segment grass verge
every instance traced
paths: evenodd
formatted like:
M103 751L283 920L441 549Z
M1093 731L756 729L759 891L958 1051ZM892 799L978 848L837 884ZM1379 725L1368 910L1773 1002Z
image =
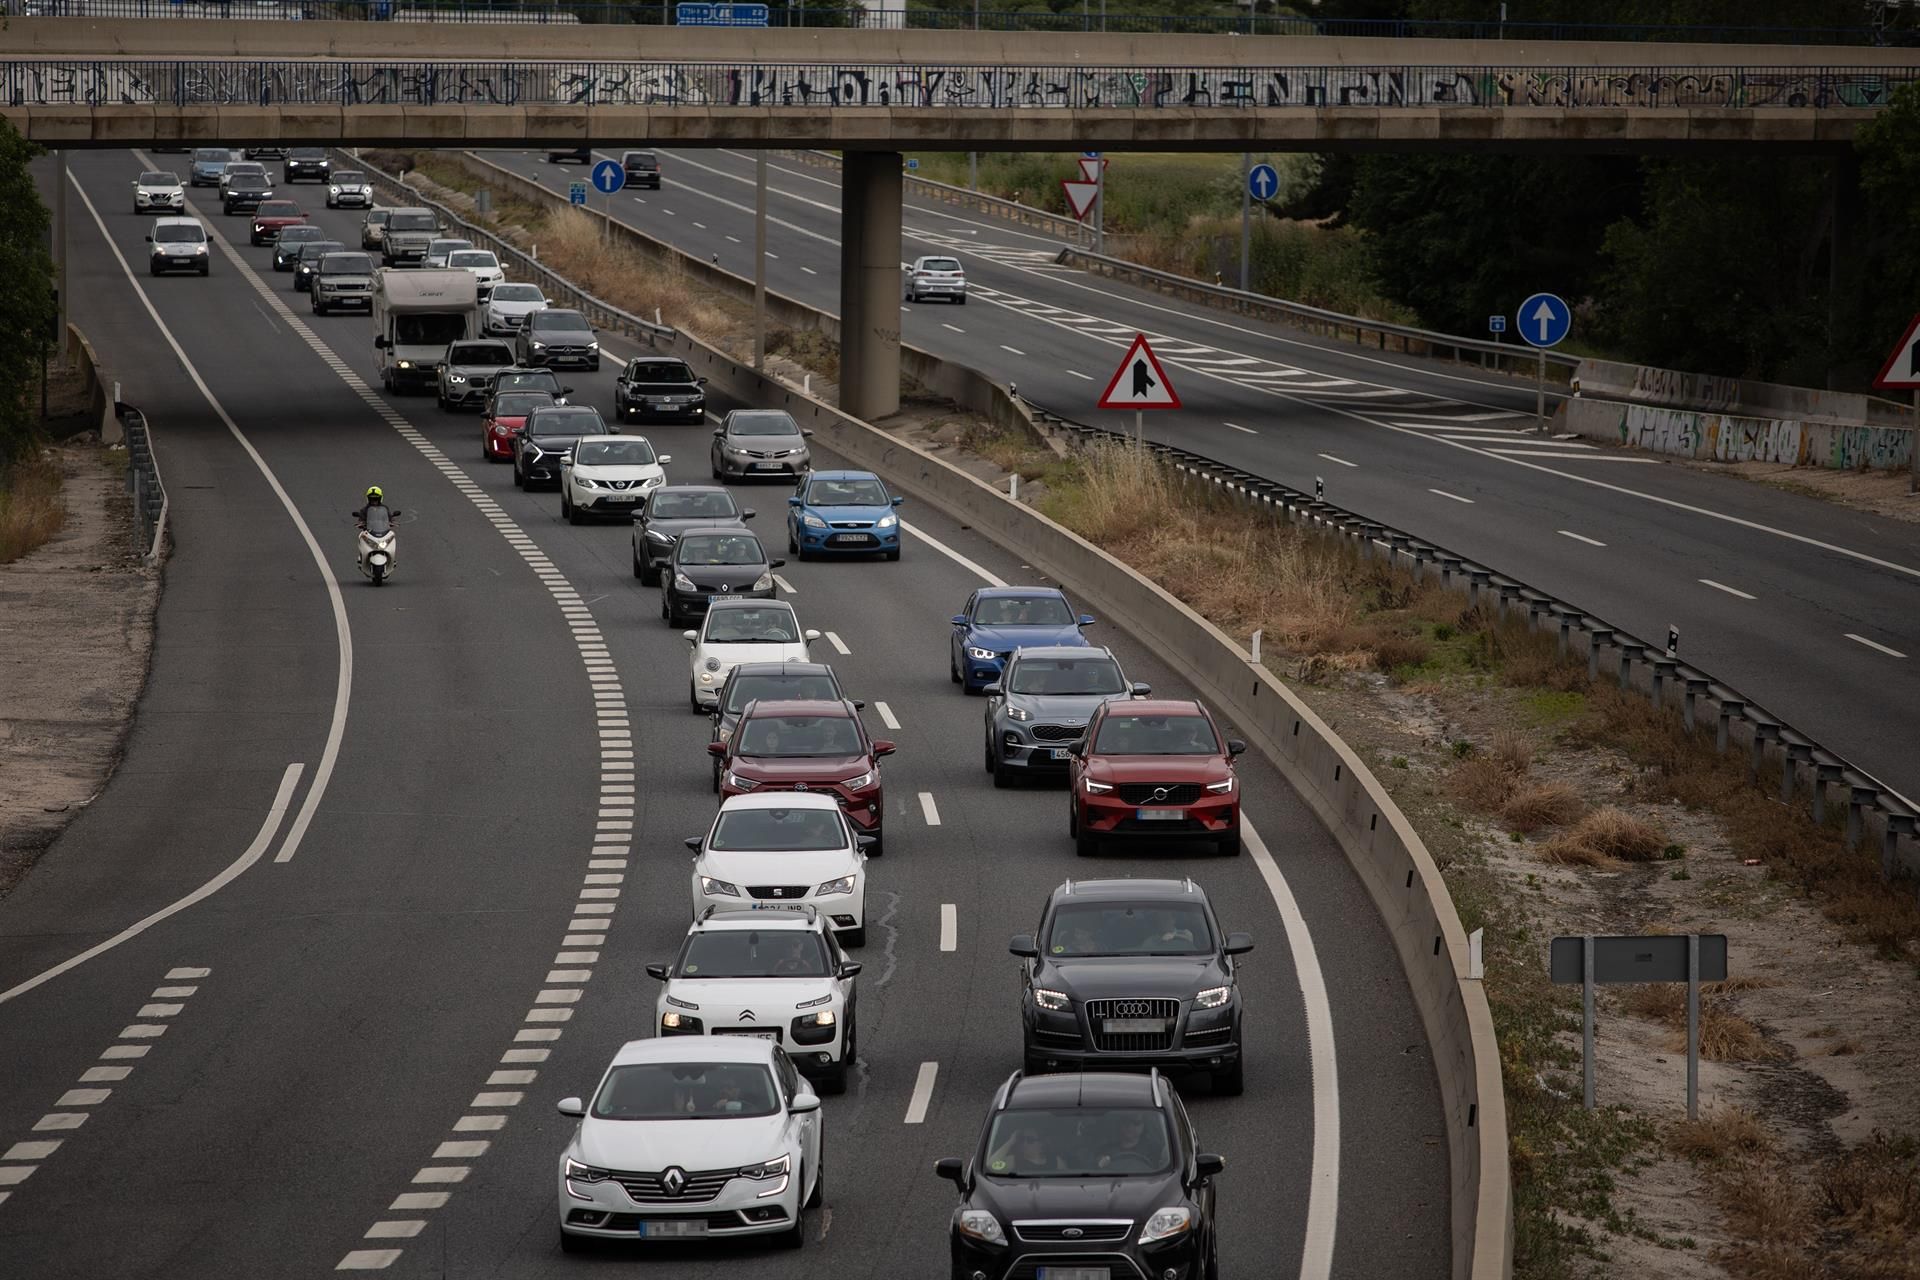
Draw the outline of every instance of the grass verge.
M9 465L0 468L0 564L10 563L23 557L52 539L64 524L66 509L61 494L62 483L59 463L54 457L33 449Z

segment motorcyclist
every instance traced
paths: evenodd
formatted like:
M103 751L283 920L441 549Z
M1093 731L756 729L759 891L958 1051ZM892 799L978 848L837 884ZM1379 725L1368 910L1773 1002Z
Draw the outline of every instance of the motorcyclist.
M383 490L378 486L370 486L365 492L365 504L353 512L357 527L365 528L367 523L367 515L370 510L377 507L385 507ZM389 523L402 513L397 509L387 508L387 514Z

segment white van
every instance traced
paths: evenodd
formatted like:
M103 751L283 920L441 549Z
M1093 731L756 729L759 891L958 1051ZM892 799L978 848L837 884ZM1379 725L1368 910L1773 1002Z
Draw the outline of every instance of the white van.
M211 247L206 229L197 219L190 217L160 217L155 220L146 239L150 245L150 275L158 276L168 271L193 271L203 276L209 275Z

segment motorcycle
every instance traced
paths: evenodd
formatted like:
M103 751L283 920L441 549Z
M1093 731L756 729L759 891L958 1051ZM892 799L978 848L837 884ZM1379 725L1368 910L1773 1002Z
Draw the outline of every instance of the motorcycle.
M391 521L401 513L397 510L376 507L368 510L358 529L358 563L361 571L375 587L381 586L392 573L397 563L397 532Z

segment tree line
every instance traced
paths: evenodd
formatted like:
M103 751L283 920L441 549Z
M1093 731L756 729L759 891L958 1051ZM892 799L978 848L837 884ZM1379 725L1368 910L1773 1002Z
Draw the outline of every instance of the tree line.
M40 150L25 140L11 124L0 119L0 316L6 317L0 324L0 474L37 441L40 421L37 400L39 367L52 332L56 309L53 297L53 270L48 245L49 214L34 185L28 163Z

